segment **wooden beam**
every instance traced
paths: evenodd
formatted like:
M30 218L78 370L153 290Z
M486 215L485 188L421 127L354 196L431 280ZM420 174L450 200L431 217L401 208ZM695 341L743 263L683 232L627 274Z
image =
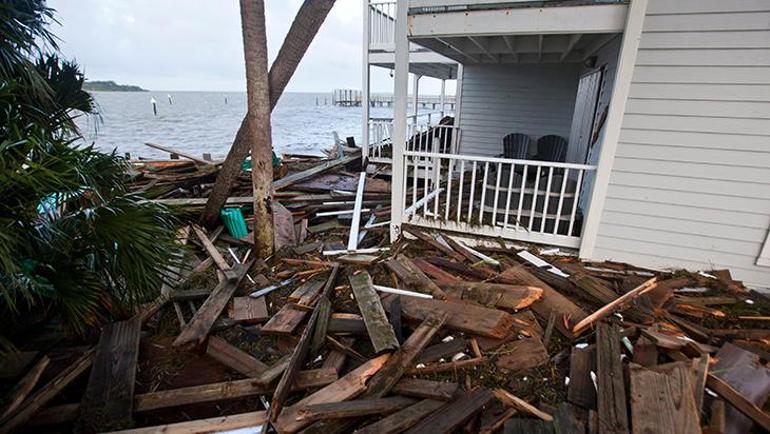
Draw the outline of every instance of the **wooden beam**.
M494 390L494 396L503 403L523 413L525 413L547 422L552 422L554 417L540 410L518 397L501 388L499 388Z
M207 165L213 165L214 163L210 161L205 160L183 152L173 148L165 147L161 145L147 142L145 142L145 145L152 148L166 152L170 154L175 154L180 156L191 160L197 163Z
M514 60L514 61L518 62L519 58L515 48L514 36L510 35L503 35L502 38Z
M205 419L148 427L131 429L123 431L115 431L111 434L155 434L159 433L172 434L207 433L233 430L244 428L259 426L263 424L268 420L266 411L252 412L226 416L221 416Z
M212 259L217 267L223 272L228 271L231 267L224 258L202 228L196 224L192 224L192 228L201 243L206 251Z
M565 49L562 53L560 57L560 61L564 61L567 56L572 50L582 37L582 34L572 34L574 35L570 35L568 43Z
M528 307L535 302L541 299L543 292L541 288L523 285L511 285L492 283L459 281L461 282L442 283L441 287L445 292L454 298L465 300L470 300L485 306L492 306L502 309L519 310Z
M599 323L597 330L597 409L599 420L599 434L620 434L629 432L629 424L627 412L627 397L625 389L623 370L623 365L620 357L621 353L620 335L616 326L603 323Z
M693 390L693 380L689 364L678 362L668 373L656 372L634 364L630 365L630 397L632 434L640 434L650 432L660 432L690 434L697 434L701 432L699 410L696 406Z
M83 432L104 431L126 428L132 426L133 399L141 329L141 323L137 318L124 321L107 324L102 331L91 370L88 384L82 398L78 426Z
M479 59L474 56L473 56L462 50L456 46L445 41L444 39L440 38L435 38L437 41L443 44L453 51L454 51L465 57L475 63L479 63Z
M441 401L449 401L453 399L459 389L459 384L455 383L411 378L402 378L390 391L395 394L416 397Z
M214 323L224 309L247 272L251 267L252 261L247 264L236 264L236 266L226 272L226 279L217 286L181 332L172 345L176 347L190 345L201 345L208 335Z
M209 337L206 354L215 359L224 365L240 373L249 377L256 378L263 374L270 367L248 353L232 345L225 340L217 336Z
M365 399L332 403L313 404L305 406L298 411L297 416L298 420L309 421L328 419L348 418L352 417L392 413L414 404L417 400L410 398L396 396L396 397L369 399Z
M408 428L434 413L442 407L444 402L426 399L384 418L376 422L356 431L357 434L396 434Z
M484 388L480 388L462 395L452 402L441 408L422 420L405 432L407 434L440 433L447 433L452 432L464 423L494 399L493 393L488 389Z
M398 349L400 345L396 337L392 327L388 320L379 297L373 288L372 280L369 274L365 271L360 271L349 275L349 281L358 306L365 323L372 344L376 353Z
M409 258L401 253L394 258L385 261L385 265L394 273L398 276L406 287L418 292L430 294L437 299L447 299L446 293L423 273Z
M44 355L35 364L16 384L13 388L4 398L5 405L0 411L0 420L6 417L22 404L31 392L37 383L40 377L48 365L50 361L49 357Z
M575 335L579 334L587 327L593 323L609 315L617 308L643 294L655 288L657 282L657 278L653 277L625 294L617 298L583 319L574 326L572 330Z
M485 45L480 41L476 38L480 38L479 37L475 37L469 36L468 39L475 45L488 57L494 62L496 62L497 58L493 55L489 51Z

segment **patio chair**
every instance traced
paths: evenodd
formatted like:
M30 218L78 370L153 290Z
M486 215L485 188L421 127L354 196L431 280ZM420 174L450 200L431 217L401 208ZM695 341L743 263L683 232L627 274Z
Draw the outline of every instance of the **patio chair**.
M537 144L537 153L534 159L542 161L564 162L566 159L568 144L567 140L560 136L556 135L547 135L538 139Z
M518 133L507 134L503 139L503 153L501 156L505 158L518 159L527 159L530 145L531 143L531 138L527 135Z

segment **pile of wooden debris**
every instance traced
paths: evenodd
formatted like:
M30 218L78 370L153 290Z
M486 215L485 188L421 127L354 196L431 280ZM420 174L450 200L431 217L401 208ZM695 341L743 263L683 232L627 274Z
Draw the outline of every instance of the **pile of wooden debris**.
M770 430L770 416L762 410L770 393L770 300L732 280L726 269L698 273L653 271L618 263L587 263L557 251L517 248L500 243L473 244L455 235L405 226L406 236L394 245L388 245L389 183L375 173L344 173L347 160L317 160L276 181L276 198L288 212L276 254L264 260L251 258L251 240L228 237L221 228L209 232L194 224L180 229L180 241L191 245L189 269L179 271L179 282L163 287L157 300L131 318L105 326L95 347L32 340L20 346L25 350L0 367L10 389L0 415L0 431L104 431L134 427L134 432L207 432L249 427L266 432L448 433L452 432L561 433L743 433L753 429ZM200 208L216 165L177 163L146 167L135 186L168 203ZM248 203L248 188L236 189L230 204Z

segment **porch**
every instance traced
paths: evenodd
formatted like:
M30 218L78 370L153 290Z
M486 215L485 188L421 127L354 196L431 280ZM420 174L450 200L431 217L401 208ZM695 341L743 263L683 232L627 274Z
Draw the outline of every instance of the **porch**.
M572 5L554 1L537 8L512 2L462 10L426 8L411 0L405 19L409 29L396 29L396 91L395 121L373 119L368 123L370 142L368 158L392 162L394 183L391 236L397 236L401 223L465 233L579 249L603 142L603 128L612 95L625 21L625 3ZM421 123L418 117L409 118L399 102L399 87L405 83L399 76L399 59L410 59L410 53L398 50L401 34L408 44L415 44L459 62L457 108L453 117ZM581 21L568 18L580 14Z

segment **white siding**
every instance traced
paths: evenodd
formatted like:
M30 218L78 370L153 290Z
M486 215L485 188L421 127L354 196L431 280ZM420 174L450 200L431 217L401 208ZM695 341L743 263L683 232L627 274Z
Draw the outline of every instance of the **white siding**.
M504 136L510 133L521 133L530 135L534 143L541 135L556 134L568 139L570 131L581 64L518 64L484 65L465 65L462 87L460 121L462 131L460 149L463 154L494 156L502 153Z
M770 268L755 265L770 227L770 3L766 0L650 0L603 213L593 257L631 262L654 267L729 268L734 278L770 289Z

